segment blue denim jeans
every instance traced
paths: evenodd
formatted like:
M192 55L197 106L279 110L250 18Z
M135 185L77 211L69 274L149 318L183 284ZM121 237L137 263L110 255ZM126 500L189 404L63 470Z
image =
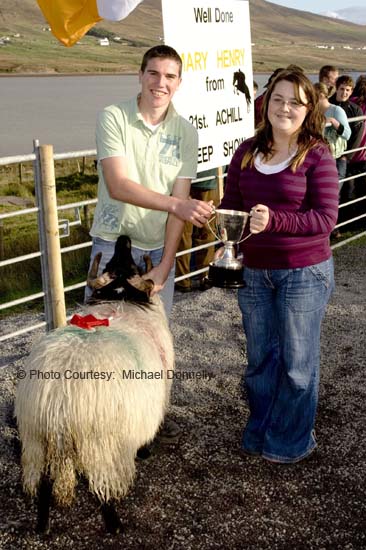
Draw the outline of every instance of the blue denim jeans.
M316 445L313 433L318 397L320 354L320 329L326 306L334 286L333 263L331 259L305 268L268 270L244 268L245 287L239 290L238 296L247 342L248 365L244 377L244 383L249 403L250 415L243 433L242 446L248 453L259 454L268 459L286 463L297 462L311 452Z
M336 158L336 163L339 180L346 178L347 172L347 160L343 158L338 158L337 160ZM341 192L343 185L344 182L339 182L339 193Z
M95 256L98 252L102 252L102 256L98 271L98 275L101 274L106 265L113 256L115 247L115 242L105 240L98 237L93 237L93 243L91 253L91 259L89 269ZM169 318L173 303L175 270L175 264L170 272L163 289L162 289L159 294L164 306L168 320ZM145 263L143 257L145 255L149 255L154 266L159 265L163 252L163 248L152 250L144 250L136 247L132 247L132 257L138 267L145 270ZM85 294L85 302L91 296L92 290L86 285Z

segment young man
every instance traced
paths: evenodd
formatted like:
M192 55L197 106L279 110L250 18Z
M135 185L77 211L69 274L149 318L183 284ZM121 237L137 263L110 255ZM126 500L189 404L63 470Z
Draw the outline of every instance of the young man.
M97 252L102 251L101 272L113 254L115 242L120 234L126 234L131 238L133 258L137 265L143 265L143 254L150 255L154 267L148 276L155 282L154 293L160 292L168 317L171 311L174 289L174 259L185 221L189 221L198 227L202 227L211 216L212 204L189 198L191 180L196 176L198 140L197 130L175 111L171 101L181 82L182 60L174 49L165 45L158 45L147 51L143 58L139 75L141 91L137 98L105 108L98 116L96 133L99 181L98 188L98 201L90 234L93 238L91 260ZM86 290L86 299L90 294L90 289Z
M143 255L148 254L154 266L147 276L154 281L154 293L159 291L168 317L171 311L174 289L175 255L186 220L201 228L211 216L213 204L189 198L191 180L196 177L198 145L198 135L196 129L183 118L176 113L171 101L181 82L182 60L174 49L165 45L158 45L147 51L143 58L139 74L141 91L137 97L125 102L105 108L98 116L96 134L99 179L98 188L98 201L90 234L93 238L91 262L97 252L102 251L102 259L99 269L100 274L113 255L115 243L119 235L124 234L131 238L133 259L137 265L144 267ZM173 441L179 437L181 431L175 422L167 420L159 433L160 440ZM91 295L87 286L86 299Z
M328 99L330 103L342 107L346 114L348 119L351 118L361 116L363 115L362 109L356 104L349 100L352 94L354 87L354 81L349 75L341 75L336 82L336 93ZM348 122L351 129L351 135L347 142L347 150L351 150L359 147L363 131L363 122L361 121ZM354 184L352 180L350 180L343 185L342 189L341 202L346 202L352 199ZM342 173L340 173L340 177L345 177L349 175L347 172L347 165L350 161L353 155L351 153L340 158L344 163L344 168Z
M255 98L254 106L255 124L255 128L257 128L261 122L262 120L262 107L267 89L269 86L271 82L284 68L277 68L270 76L266 84L264 85L265 91L260 95Z
M320 68L319 74L319 83L323 83L327 86L328 90L328 98L332 96L335 92L336 88L336 82L338 78L339 74L338 70L335 66L327 65Z

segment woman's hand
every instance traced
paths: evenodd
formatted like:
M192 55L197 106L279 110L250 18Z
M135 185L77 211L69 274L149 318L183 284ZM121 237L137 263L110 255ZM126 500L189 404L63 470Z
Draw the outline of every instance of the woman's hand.
M340 124L340 123L337 119L333 117L330 117L325 120L330 123L331 123L333 127L337 130L339 128Z
M250 221L250 233L255 234L262 232L266 227L268 223L269 219L269 210L267 206L258 204L251 208L250 212L251 216Z

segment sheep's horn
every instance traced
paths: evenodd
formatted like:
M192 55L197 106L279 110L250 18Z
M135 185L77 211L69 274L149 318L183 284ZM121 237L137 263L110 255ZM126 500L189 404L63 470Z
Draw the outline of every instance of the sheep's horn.
M140 291L145 293L150 297L151 292L154 287L154 282L150 279L144 279L139 275L138 276L137 274L132 277L126 280L131 286Z
M98 252L95 256L91 267L87 277L87 284L90 288L97 289L107 285L113 280L108 272L104 273L98 277L97 276L98 270L102 255L102 252Z
M143 257L144 261L145 261L146 273L147 273L152 270L153 266L151 258L149 255L145 254Z

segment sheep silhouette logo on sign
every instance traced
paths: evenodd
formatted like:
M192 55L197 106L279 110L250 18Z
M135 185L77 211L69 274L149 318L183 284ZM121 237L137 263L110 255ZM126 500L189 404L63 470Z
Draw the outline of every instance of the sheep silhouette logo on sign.
M245 95L247 106L247 111L249 112L250 107L251 103L251 97L249 89L246 83L246 78L244 73L239 69L238 71L234 72L233 80L234 92L235 93L239 94L239 92L241 92Z

